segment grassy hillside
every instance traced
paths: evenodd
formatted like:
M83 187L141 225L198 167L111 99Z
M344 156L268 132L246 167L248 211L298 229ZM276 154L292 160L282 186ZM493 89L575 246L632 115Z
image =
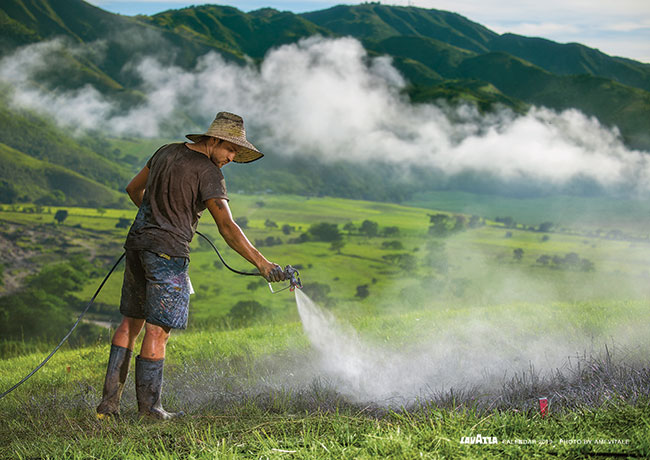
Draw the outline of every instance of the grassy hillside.
M585 74L609 78L626 85L650 91L650 65L623 58L609 56L599 51L577 43L560 44L546 39L526 37L510 34L504 34L493 38L490 42L490 50L495 51L501 51L526 60L550 72L560 75L572 75Z
M122 194L71 170L34 158L0 143L0 178L8 187L0 201L4 202L19 201L31 201L49 205L66 203L70 205L93 206L110 206L120 205L124 203ZM9 200L7 194L13 192L13 199Z
M21 155L26 155L51 165L50 171L70 170L65 176L70 177L75 173L113 190L122 190L130 178L130 172L104 141L100 137L86 135L75 138L48 119L31 111L7 108L7 100L3 97L0 104L0 141L12 150L4 150L8 159L13 155L11 162L23 164L24 173L36 163L25 162ZM54 181L50 183L51 190L66 188L72 203L88 202L84 189L77 190L64 181L60 183ZM35 197L30 193L21 191L23 187L29 189L45 187L45 182L29 183L38 176L38 171L32 171L14 184L17 188L20 195ZM97 203L107 204L115 199L115 194L109 193ZM4 178L11 180L11 172L6 170ZM94 201L98 193L91 193Z

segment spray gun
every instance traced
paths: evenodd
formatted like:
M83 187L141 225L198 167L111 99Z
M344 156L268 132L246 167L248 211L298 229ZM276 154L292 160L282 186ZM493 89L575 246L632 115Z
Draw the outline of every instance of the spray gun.
M282 288L274 291L271 283L268 283L270 289L272 293L277 293L289 289L292 293L296 288L301 289L303 288L299 275L299 271L295 268L288 264L283 271L285 279L289 280L289 285Z

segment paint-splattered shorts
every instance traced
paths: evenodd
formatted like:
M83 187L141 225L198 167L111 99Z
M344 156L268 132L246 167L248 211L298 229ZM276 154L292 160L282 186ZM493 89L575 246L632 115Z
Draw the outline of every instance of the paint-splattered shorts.
M188 273L189 259L181 257L173 257L144 250L126 250L126 264L120 306L120 311L122 315L134 318L144 319L149 323L160 326L178 329L185 329L187 325L189 307L190 287Z

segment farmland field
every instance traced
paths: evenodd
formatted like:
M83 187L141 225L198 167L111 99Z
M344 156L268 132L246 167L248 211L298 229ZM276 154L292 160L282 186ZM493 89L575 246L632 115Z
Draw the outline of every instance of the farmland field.
M231 195L231 208L236 219L247 218L245 232L270 260L299 267L306 294L335 319L331 344L317 346L311 331L302 328L293 293L272 294L262 279L238 276L223 268L211 248L196 237L192 244L190 275L194 287L188 331L174 332L169 345L166 372L165 405L186 410L189 416L174 424L145 423L136 417L133 383L129 381L123 402L123 420L102 424L94 420L108 348L107 335L79 349L66 346L28 382L0 402L5 421L0 432L0 456L19 458L215 458L415 458L490 458L496 455L521 457L580 456L602 453L640 457L650 454L647 356L650 341L643 325L649 322L648 293L650 242L638 232L597 232L590 226L539 230L535 221L507 226L493 220L392 204L326 198L268 195ZM25 254L25 265L4 268L5 279L20 279L44 264L59 262L76 253L101 261L101 268L74 295L82 303L90 298L112 262L119 256L126 229L114 226L122 219L132 219L135 211L65 208L69 216L59 225L54 220L58 207L38 208L25 204L2 208L0 217L5 244ZM51 342L37 343L38 354L18 347L0 361L0 389L8 388L41 361ZM122 271L116 272L96 300L103 307L88 316L103 325L116 321ZM252 269L222 242L207 213L198 228L215 242L230 265L243 270ZM335 224L343 237L338 247L327 241L300 241L300 236L321 222ZM258 315L237 317L235 305L256 301ZM472 445L462 441L478 435L498 439L496 444ZM543 419L536 405L539 397L549 397L551 412ZM328 357L342 366L325 366Z

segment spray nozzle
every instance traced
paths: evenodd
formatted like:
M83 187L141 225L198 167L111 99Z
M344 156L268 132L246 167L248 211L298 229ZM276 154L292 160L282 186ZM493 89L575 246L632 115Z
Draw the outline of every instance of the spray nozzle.
M302 284L299 275L299 271L295 268L290 265L287 265L284 270L285 279L289 280L289 285L281 289L274 291L270 282L269 287L272 293L280 292L288 289L292 292L297 288L302 289Z

